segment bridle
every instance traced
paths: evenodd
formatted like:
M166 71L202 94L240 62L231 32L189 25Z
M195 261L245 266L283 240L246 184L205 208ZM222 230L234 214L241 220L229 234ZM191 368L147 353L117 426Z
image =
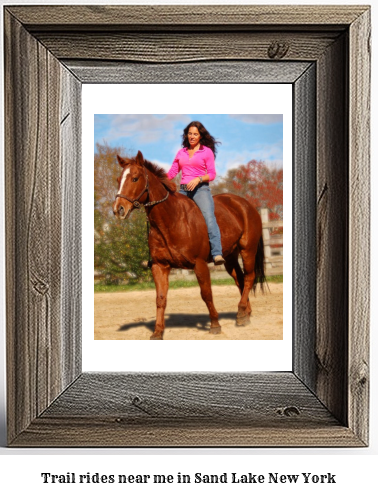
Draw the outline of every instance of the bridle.
M137 198L133 200L124 195L120 194L117 194L115 198L119 197L125 199L134 205L134 207L138 209L142 206L146 207L155 205L164 201L168 198L169 194L169 192L167 192L166 196L162 199L161 200L144 203L144 204L139 202L139 200L147 190L148 193L149 183L148 178L148 174L145 167L144 168L143 166L146 179L146 184L144 188Z
M133 200L122 194L117 194L115 198L119 197L125 199L131 203L132 203L135 208L138 209L142 206L146 207L155 205L163 202L168 199L169 194L168 190L165 197L161 200L144 203L140 203L139 200L146 191L148 194L149 183L148 178L148 174L145 167L143 167L146 179L146 183L144 188L137 198ZM150 229L150 224L149 219L147 213L147 238L148 240ZM149 252L148 267L150 268L152 267L152 263L150 251L149 247Z

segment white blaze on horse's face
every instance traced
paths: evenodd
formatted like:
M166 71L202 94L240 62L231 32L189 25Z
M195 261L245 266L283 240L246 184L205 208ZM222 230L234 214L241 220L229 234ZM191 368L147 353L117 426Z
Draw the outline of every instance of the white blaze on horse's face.
M122 190L127 176L130 172L130 168L126 168L123 173L121 181L119 190L117 194L122 194Z
M116 198L113 204L113 210L114 214L118 219L122 220L127 219L131 212L132 206L128 201L121 198ZM130 172L130 166L123 171L121 181L120 179L119 189L117 195L121 195L127 178L127 176Z

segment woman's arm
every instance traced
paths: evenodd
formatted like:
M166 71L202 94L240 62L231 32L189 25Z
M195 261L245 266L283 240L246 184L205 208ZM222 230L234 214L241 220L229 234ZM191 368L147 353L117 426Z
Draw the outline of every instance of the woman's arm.
M193 191L200 183L201 182L199 177L195 177L197 178L192 179L187 185L188 190ZM210 180L210 178L208 174L201 176L202 178L202 182L209 182Z
M174 178L178 173L180 171L179 160L179 156L180 150L176 155L176 156L169 171L168 171L167 175L170 180Z
M216 175L215 164L215 160L213 151L209 148L207 148L206 153L206 157L205 159L207 172L209 179L209 181L213 181L215 179Z

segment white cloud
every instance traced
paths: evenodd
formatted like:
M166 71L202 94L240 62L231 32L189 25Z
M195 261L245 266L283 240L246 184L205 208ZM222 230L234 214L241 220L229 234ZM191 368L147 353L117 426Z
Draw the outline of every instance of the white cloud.
M163 168L167 173L171 167L171 164L164 162L163 162L159 160L152 160L151 162L155 164L159 167Z
M281 141L275 144L262 144L258 149L238 151L234 150L220 151L216 159L217 174L224 175L227 170L239 167L240 165L244 165L249 161L253 159L260 161L261 160L265 162L269 168L282 168L283 164L282 155L282 143Z
M124 137L135 138L138 143L153 143L162 140L169 141L181 134L183 127L190 121L190 117L184 114L172 115L129 114L131 115L115 115L111 122L111 127L105 139L109 141Z
M279 123L283 123L283 114L230 114L229 116L234 119L247 123L267 125L268 124Z
M283 161L282 159L278 159L276 160L265 160L265 162L268 167L268 168L277 170L283 168Z
M271 144L265 144L257 145L258 147L251 152L252 156L251 159L266 160L273 160L277 158L282 158L282 141Z

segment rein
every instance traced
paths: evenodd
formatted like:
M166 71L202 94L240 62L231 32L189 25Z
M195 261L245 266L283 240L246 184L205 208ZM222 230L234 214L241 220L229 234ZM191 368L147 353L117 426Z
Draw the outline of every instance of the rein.
M144 203L144 204L139 202L139 200L146 191L148 192L149 185L148 178L148 174L146 171L145 166L144 169L146 176L146 184L144 188L137 198L133 200L132 200L126 196L121 194L117 194L115 198L119 197L125 199L134 205L134 207L138 209L142 206L146 207L161 203L167 199L169 195L169 192L167 192L166 196L162 199L161 200Z

